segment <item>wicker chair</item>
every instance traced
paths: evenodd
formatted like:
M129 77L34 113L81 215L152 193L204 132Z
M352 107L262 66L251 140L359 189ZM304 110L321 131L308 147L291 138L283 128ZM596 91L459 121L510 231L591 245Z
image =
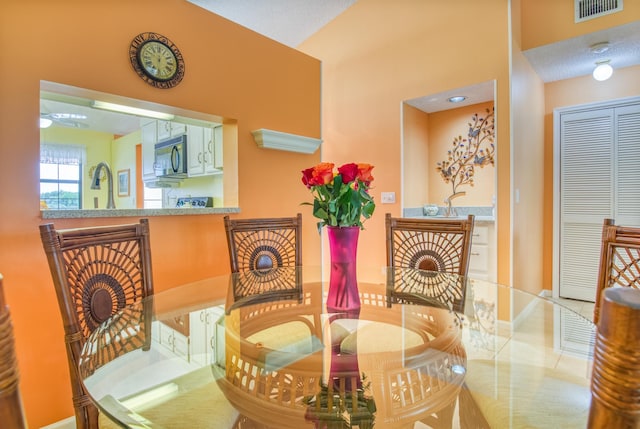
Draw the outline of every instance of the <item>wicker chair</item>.
M393 302L416 302L431 305L442 305L459 310L463 304L466 287L466 276L468 272L475 215L468 215L467 219L444 218L430 219L394 218L388 212L385 217L387 265L390 269L387 284L387 293L389 297L389 305ZM451 273L461 275L459 279L443 283L436 272Z
M616 226L613 219L605 219L603 224L599 271L595 299L593 323L598 324L602 297L604 290L614 286L640 288L640 228Z
M84 389L78 368L83 361L82 348L88 337L101 323L128 305L153 294L149 225L147 219L141 219L139 223L120 225L58 230L51 224L40 225L41 240L47 257L57 296L65 331L65 339L76 419L76 428L81 429L98 428L98 411ZM140 336L148 343L150 339L150 326L143 326L139 335L114 341L112 348L117 349L139 348Z
M5 301L2 275L0 275L0 427L7 429L23 429L27 427L26 420L24 413L19 385L19 374L15 350L12 321L9 309Z
M302 290L301 273L295 268L302 266L301 246L302 234L302 215L298 214L294 217L242 219L231 219L225 215L224 220L227 239L231 271L239 274L234 276L233 289L233 298L236 305L263 300L272 300L278 297L285 299L302 299Z
M601 295L601 315L595 342L591 383L592 398L587 428L640 428L640 358L637 345L640 340L640 290L631 288L608 288Z

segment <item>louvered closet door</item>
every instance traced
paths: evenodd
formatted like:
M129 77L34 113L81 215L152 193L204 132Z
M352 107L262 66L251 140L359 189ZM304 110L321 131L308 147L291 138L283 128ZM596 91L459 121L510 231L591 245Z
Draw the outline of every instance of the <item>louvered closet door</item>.
M640 226L640 105L633 105L615 109L617 151L616 155L617 161L617 170L615 186L615 193L614 218L617 224L629 226Z
M602 223L605 218L614 218L618 224L630 225L640 225L640 105L561 114L560 135L560 250L559 254L560 282L559 293L561 297L594 301L600 252Z

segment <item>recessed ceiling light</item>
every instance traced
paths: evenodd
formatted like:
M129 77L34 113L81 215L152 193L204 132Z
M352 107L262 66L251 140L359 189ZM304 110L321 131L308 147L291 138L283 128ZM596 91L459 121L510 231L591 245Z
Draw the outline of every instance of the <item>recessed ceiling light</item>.
M458 103L463 101L466 100L467 97L465 96L454 96L449 98L448 97L448 101L454 103Z

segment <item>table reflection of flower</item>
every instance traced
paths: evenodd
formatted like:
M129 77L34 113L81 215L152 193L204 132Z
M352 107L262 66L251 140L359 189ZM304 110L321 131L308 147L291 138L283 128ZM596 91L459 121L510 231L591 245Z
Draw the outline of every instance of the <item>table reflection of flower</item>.
M361 429L372 428L375 420L376 405L370 389L371 385L364 374L359 371L357 350L355 348L347 353L341 351L341 341L343 337L332 332L330 372L326 383L321 382L319 392L314 395L303 398L307 408L305 420L313 422L315 427L319 429L338 429L346 427L357 427ZM330 319L330 323L342 319L351 319L357 322L359 315L359 311L347 313L335 313Z

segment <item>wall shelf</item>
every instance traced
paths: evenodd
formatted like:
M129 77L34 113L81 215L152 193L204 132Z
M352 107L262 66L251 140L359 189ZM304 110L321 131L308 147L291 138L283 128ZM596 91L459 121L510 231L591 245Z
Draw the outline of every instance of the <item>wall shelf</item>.
M322 140L308 137L290 134L266 129L259 129L252 132L257 145L262 148L289 151L310 154L314 153L318 148L322 142Z

